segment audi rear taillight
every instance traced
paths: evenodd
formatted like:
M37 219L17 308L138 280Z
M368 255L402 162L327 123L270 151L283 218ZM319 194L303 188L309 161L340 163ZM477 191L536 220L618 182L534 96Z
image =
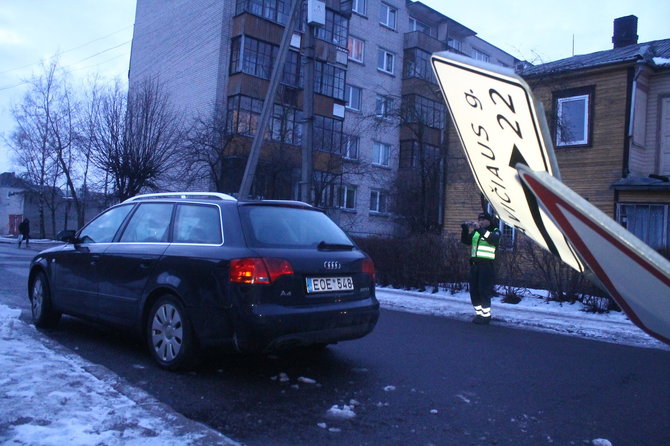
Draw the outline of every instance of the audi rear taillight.
M376 276L374 264L372 260L368 257L367 257L363 260L362 267L362 272L367 274L370 275L371 279L376 282Z
M270 284L282 275L291 275L294 273L291 265L287 260L278 258L244 258L231 260L230 265L230 280L232 283L251 284Z

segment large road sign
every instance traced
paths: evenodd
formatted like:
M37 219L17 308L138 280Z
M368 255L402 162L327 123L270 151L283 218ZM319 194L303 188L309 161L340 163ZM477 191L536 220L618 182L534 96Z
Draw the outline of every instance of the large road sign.
M549 138L546 123L539 104L535 102L529 86L511 70L446 52L433 55L432 64L441 89L462 143L469 163L479 188L504 222L517 228L543 247L560 257L563 261L578 271L584 271L582 262L559 230L537 203L535 198L518 179L515 164L522 163L537 171L543 171L558 177L559 173Z
M670 262L622 227L612 219L558 180L545 172L534 172L524 165L518 164L518 170L520 178L537 198L542 207L569 240L604 287L635 324L657 339L670 344Z

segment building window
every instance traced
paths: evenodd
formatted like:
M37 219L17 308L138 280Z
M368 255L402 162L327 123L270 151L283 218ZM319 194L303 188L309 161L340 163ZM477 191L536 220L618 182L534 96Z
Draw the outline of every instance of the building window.
M326 9L326 22L324 26L317 27L314 32L315 37L343 48L347 46L348 26L348 18L336 13L330 9Z
M227 132L233 134L240 134L250 136L254 136L257 130L263 103L262 100L253 98L246 96L238 96L229 97L227 108Z
M396 29L397 17L397 9L389 5L382 3L380 9L379 22L383 25L392 29Z
M410 31L420 31L430 36L432 35L432 31L430 26L425 23L418 20L410 16L409 21L409 25Z
M362 89L358 87L347 85L345 91L345 95L346 107L351 110L360 111L362 107Z
M447 40L448 47L457 51L462 52L462 43L460 40L450 37Z
M483 52L476 49L473 49L473 57L474 59L486 62L490 62L490 56L487 54Z
M294 108L282 106L274 103L272 119L270 123L270 136L272 140L283 143L301 146L302 141L303 127L302 120L303 122L302 112Z
M366 15L366 12L367 0L353 0L352 5L352 11L357 13L361 15Z
M236 15L245 12L282 24L286 24L288 21L288 15L290 11L290 2L285 0L237 0L236 5Z
M348 47L349 59L359 63L363 63L364 59L364 41L354 37L349 36L348 41Z
M389 96L377 95L376 100L375 109L375 113L377 118L390 119L392 111L393 102L393 98Z
M554 94L554 110L556 111L555 126L555 141L557 147L582 146L590 145L590 140L592 116L593 95L594 87L588 87L557 93Z
M388 167L390 163L390 151L391 145L379 142L373 142L373 153L372 164L382 166Z
M345 159L354 160L358 160L359 156L359 150L360 138L356 136L349 135L346 140L345 146L342 154Z
M441 129L445 129L445 122L446 108L444 104L432 100L418 95L407 95L403 97L403 117L406 123L417 124L433 128Z
M269 79L271 75L273 61L277 53L278 47L247 36L243 36L233 39L231 47L231 74L241 72L262 78Z
M395 54L386 50L382 49L378 49L378 61L377 68L381 71L385 72L389 74L393 74L394 70Z
M356 187L351 185L344 185L339 187L338 192L338 207L345 209L354 210L356 206Z
M426 169L434 166L439 162L440 156L440 149L436 146L425 143L421 144L416 140L401 141L399 159L399 167L404 168L418 168L422 167Z
M387 213L387 193L380 190L372 189L370 192L370 206L369 208L371 212L378 213Z
M314 92L327 96L333 97L337 99L344 100L345 86L345 79L346 71L343 69L327 63L319 61L314 61Z
M621 225L648 245L655 249L670 249L670 205L666 204L646 204L628 203L618 205L618 213L619 221Z
M313 124L313 149L330 153L340 154L343 148L343 143L344 139L343 134L343 128L342 121L332 118L316 115L315 114Z
M303 83L303 66L300 54L296 51L288 51L286 60L283 69L282 83L295 87L302 87Z
M430 59L431 55L427 52L416 48L405 51L405 63L403 76L406 78L420 78L436 84L436 80L431 65Z

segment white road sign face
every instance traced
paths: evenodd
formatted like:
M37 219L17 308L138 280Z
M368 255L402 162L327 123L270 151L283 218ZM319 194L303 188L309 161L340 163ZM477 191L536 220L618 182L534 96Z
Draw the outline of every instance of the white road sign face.
M605 288L634 323L651 335L664 342L670 344L670 262L627 231L608 216L557 180L544 172L532 172L524 166L519 165L519 175L554 221L563 232Z
M502 220L522 231L541 246L557 255L566 263L578 271L583 271L583 265L565 238L548 216L538 205L535 198L518 179L515 165L520 162L537 171L543 171L558 177L558 170L551 146L547 146L543 133L546 128L543 115L538 115L530 89L524 81L508 69L487 64L477 65L475 60L449 53L439 53L432 56L433 67L479 189L486 197Z

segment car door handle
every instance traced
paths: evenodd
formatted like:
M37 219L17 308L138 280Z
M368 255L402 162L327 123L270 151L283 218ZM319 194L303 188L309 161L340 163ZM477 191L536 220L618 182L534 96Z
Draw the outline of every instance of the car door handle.
M152 264L154 259L150 258L142 258L139 265L141 269L148 269L150 268Z
M90 264L91 266L95 266L97 264L101 257L100 255L92 255L91 258Z

